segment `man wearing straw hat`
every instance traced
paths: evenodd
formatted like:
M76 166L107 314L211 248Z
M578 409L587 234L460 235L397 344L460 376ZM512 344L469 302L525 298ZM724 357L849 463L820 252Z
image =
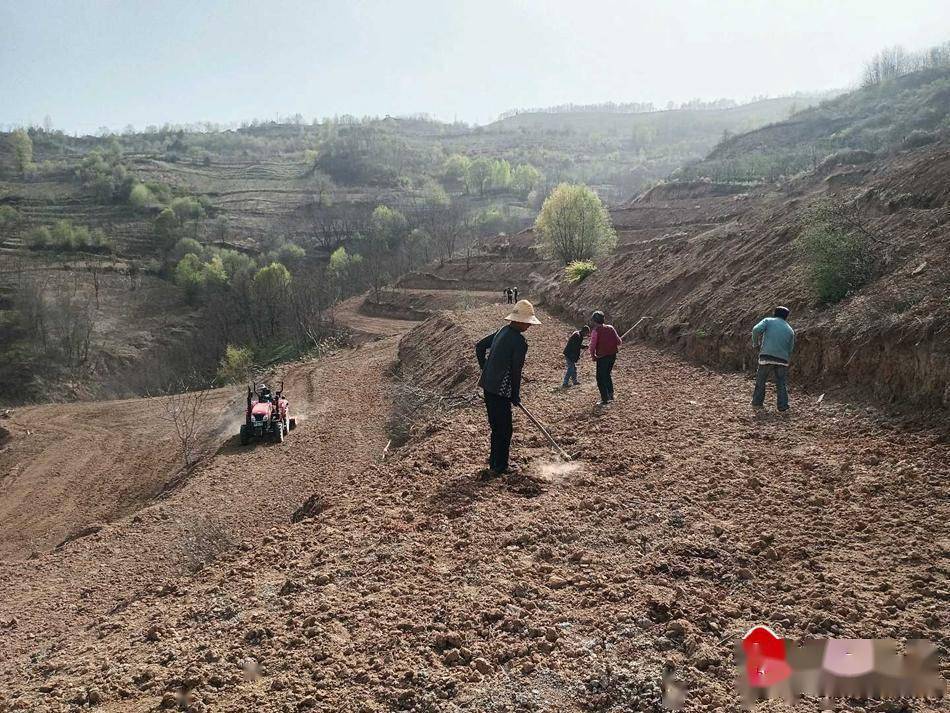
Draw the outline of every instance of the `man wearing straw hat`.
M510 444L513 431L512 420L512 405L519 405L522 372L528 345L523 333L533 324L540 324L532 304L527 300L520 300L504 319L509 323L496 332L485 337L476 344L476 355L482 372L479 384L483 389L491 435L491 446L489 460L489 472L496 475L508 472Z

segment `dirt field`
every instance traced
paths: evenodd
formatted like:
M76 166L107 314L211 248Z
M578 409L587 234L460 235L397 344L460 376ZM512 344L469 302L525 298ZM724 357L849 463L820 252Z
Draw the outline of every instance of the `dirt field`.
M304 420L286 443L241 449L231 440L171 493L89 535L33 559L0 563L0 710L65 711L92 704L99 711L151 711L162 707L198 711L659 711L661 672L669 665L691 686L687 710L738 710L731 665L731 640L756 623L769 623L783 636L930 638L939 644L946 677L950 445L945 431L892 421L873 409L792 392L792 416L752 415L748 378L709 371L635 343L623 351L616 370L617 403L599 412L590 364L583 362L580 387L560 391L561 352L569 327L548 314L531 332L523 401L579 460L563 465L522 416L516 414L515 474L484 482L476 477L487 456L487 432L482 405L432 412L413 440L382 458L397 344L414 323L359 316L355 302L337 312L368 332L382 327L379 340L288 370L288 393ZM505 307L501 304L441 315L403 338L399 377L427 390L449 382L456 397L470 395L473 339L499 326ZM120 496L116 471L107 479L83 478L76 497L100 500L96 517ZM808 699L795 710L901 711L902 702L840 701L826 707ZM96 445L112 463L135 443L106 440ZM67 490L68 462L42 488ZM946 710L947 704L910 701L906 710ZM57 497L49 496L46 516L55 520ZM161 468L158 457L140 468Z

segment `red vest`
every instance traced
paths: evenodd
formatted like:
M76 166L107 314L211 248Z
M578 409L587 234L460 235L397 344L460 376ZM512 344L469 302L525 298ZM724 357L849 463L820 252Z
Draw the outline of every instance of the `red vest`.
M595 328L597 334L596 343L596 357L607 356L617 354L620 341L619 336L612 325L600 325Z

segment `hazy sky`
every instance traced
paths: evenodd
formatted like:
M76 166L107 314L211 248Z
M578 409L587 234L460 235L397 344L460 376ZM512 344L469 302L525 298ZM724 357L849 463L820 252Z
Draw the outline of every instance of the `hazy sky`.
M863 61L887 44L915 49L950 40L950 0L347 0L282 1L117 0L0 0L0 124L40 122L48 114L58 129L93 133L97 128L209 120L223 122L301 113L305 116L429 113L439 118L485 123L509 108L574 103L737 98L848 86L858 80Z

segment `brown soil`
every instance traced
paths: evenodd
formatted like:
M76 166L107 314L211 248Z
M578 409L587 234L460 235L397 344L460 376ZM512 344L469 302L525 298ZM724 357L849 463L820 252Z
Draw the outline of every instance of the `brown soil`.
M152 711L163 705L201 711L509 711L658 710L661 669L671 663L692 687L688 710L738 710L732 683L730 638L763 621L787 636L926 637L938 642L947 674L947 527L950 448L940 432L908 429L874 410L794 394L791 417L750 413L750 382L740 375L715 373L638 344L624 349L616 371L618 402L597 412L590 364L582 364L582 387L558 390L567 325L542 312L543 326L531 329L524 401L568 450L582 454L576 464L559 464L542 438L516 413L515 474L486 482L476 478L486 456L487 436L481 402L440 415L423 436L383 458L389 368L396 357L398 337L388 337L289 370L288 393L305 419L286 443L242 449L229 441L168 497L34 560L0 563L0 710L65 711L91 704L103 711ZM469 394L473 339L499 326L503 304L435 317L402 340L399 375L429 388L452 382L455 395ZM115 485L87 480L80 497L110 499ZM901 710L900 704L840 703L839 710ZM911 701L907 710L944 710L936 703ZM390 321L387 330L407 329L412 323ZM805 701L798 710L816 710L817 701ZM130 446L106 441L104 450Z
M441 289L430 289L420 289L398 288L381 290L378 301L373 293L369 293L361 303L358 310L362 315L400 320L422 321L439 310L464 309L480 304L489 304L499 301L499 291L456 291Z
M798 336L793 376L802 386L827 391L847 387L860 397L928 410L945 420L950 396L950 250L950 144L944 143L880 158L866 165L815 171L782 185L749 187L747 193L703 183L662 185L611 212L619 240L617 251L600 262L598 271L578 285L565 284L556 265L539 266L523 257L508 268L523 271L525 287L562 314L586 321L593 309L604 309L620 328L630 327L642 316L651 316L638 333L657 345L673 349L700 363L733 370L748 370L753 359L750 328L779 304L790 306ZM824 198L852 204L861 226L872 233L882 259L879 275L836 305L818 305L808 284L805 265L794 244L813 206ZM494 257L503 249L529 250L536 238L529 232L495 240L487 260L473 261L467 270L460 259L436 270L436 277L460 277L471 283L495 275Z

